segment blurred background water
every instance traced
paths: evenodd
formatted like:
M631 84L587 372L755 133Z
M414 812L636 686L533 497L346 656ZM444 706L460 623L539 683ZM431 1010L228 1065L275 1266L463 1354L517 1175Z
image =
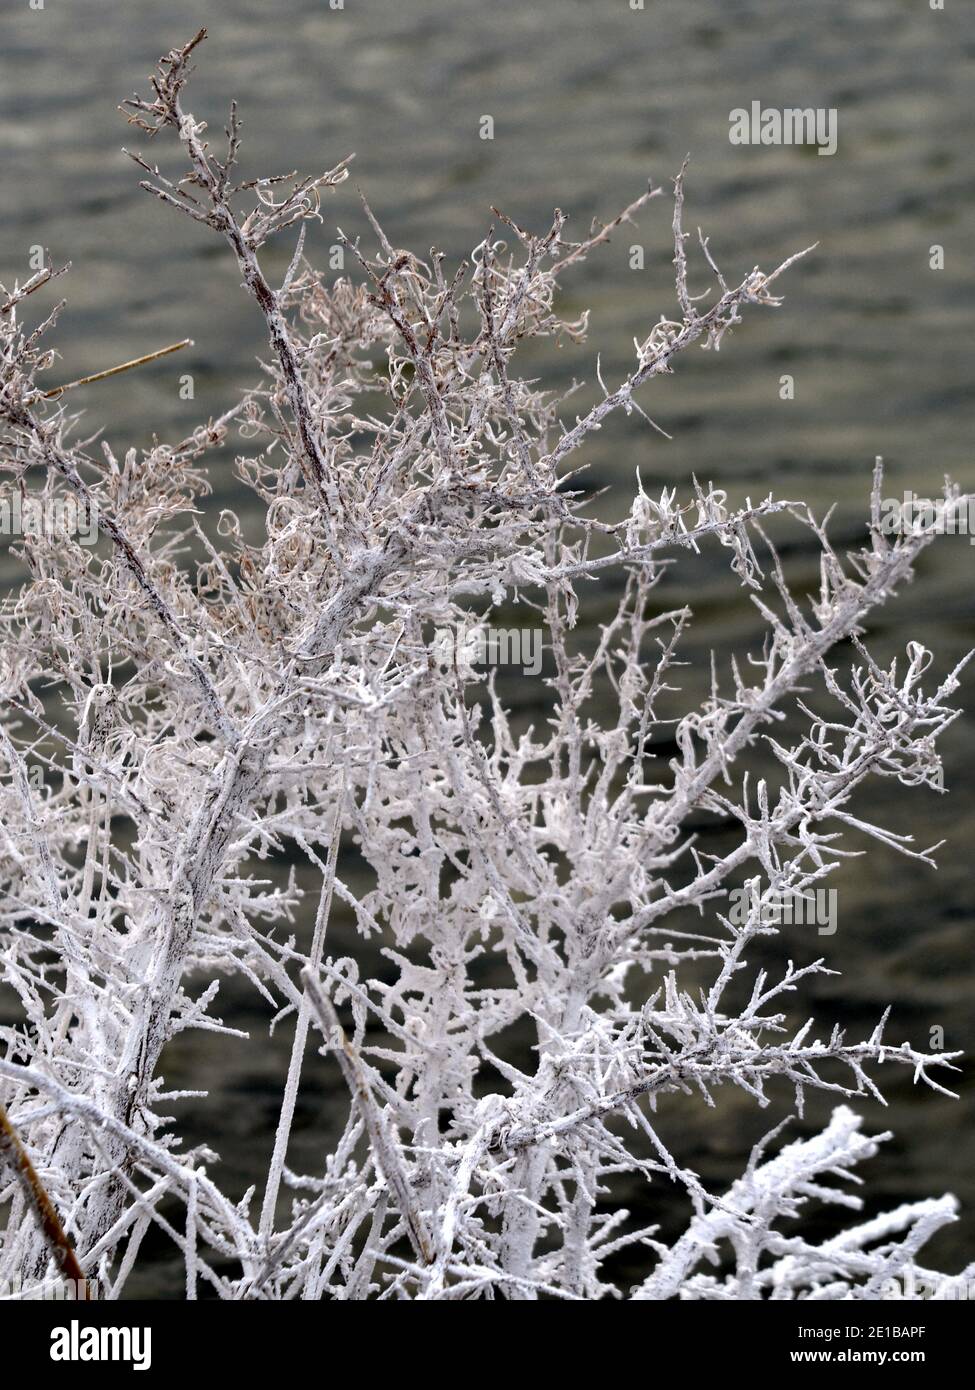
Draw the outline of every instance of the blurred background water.
M945 472L975 488L971 425L975 145L970 139L975 30L963 4L933 12L923 0L649 0L643 11L622 0L349 0L337 11L324 0L248 0L139 6L116 0L12 0L3 8L0 71L0 279L26 278L32 245L71 263L56 380L68 380L189 335L194 349L76 396L117 452L154 435L176 438L231 405L265 351L261 323L219 241L141 193L120 145L139 143L114 108L144 80L159 54L208 24L189 107L220 131L231 96L242 104L245 173L319 171L355 150L354 173L395 244L461 258L489 227L492 202L523 224L546 227L556 205L571 213L568 235L582 236L653 182L667 184L689 150L687 226L702 225L729 280L818 240L819 250L788 274L782 310L752 314L719 355L692 353L642 400L673 441L621 421L586 446L586 484L611 488L603 510L623 513L638 466L648 490L714 477L738 500L772 490L834 511L834 534L854 542L861 531L874 455L886 457L889 494L936 495ZM806 992L820 1018L867 1029L887 1002L895 1005L890 1037L928 1047L932 1028L943 1028L945 1048L972 1046L973 722L966 715L946 739L948 795L880 784L859 806L926 845L946 837L938 874L878 847L842 869L837 935L821 938L798 926L775 950L803 962L820 954L841 973ZM630 368L632 339L673 308L669 201L660 198L570 279L567 309L592 308L590 340L583 348L532 346L529 367L553 385L586 380L573 408L591 400L597 351L608 383ZM237 1196L266 1169L291 1037L288 1025L257 1046L208 1034L184 1036L165 1061L173 1085L209 1086L220 1104L180 1103L180 1123L188 1138L220 1149L227 1187ZM869 1209L952 1189L968 1213L930 1247L930 1263L953 1270L975 1255L972 1094L953 1102L889 1076L889 1110L863 1105L872 1128L891 1126L897 1137L871 1165ZM917 637L935 649L942 670L975 644L974 552L965 538L939 538L919 565L919 580L871 626L880 656ZM681 1159L718 1188L735 1176L751 1143L789 1110L784 1092L764 1114L740 1096L723 1100L718 1118L683 1097L660 1120ZM837 108L840 140L833 158L802 147L732 147L729 112L758 98L763 105ZM696 623L687 651L700 674L710 646L726 657L756 636L755 616L717 563L693 570ZM337 1115L328 1074L312 1059L290 1161L315 1172ZM325 204L325 225L310 232L308 255L324 264L336 227L365 232L351 181ZM224 1020L266 1035L267 1011L250 992L225 990ZM161 1246L157 1263L130 1286L132 1294L179 1296L180 1284ZM234 477L227 464L216 468L214 505L233 505ZM681 1217L665 1189L651 1203L666 1233ZM291 241L267 254L272 275L285 270ZM334 949L359 949L341 920L332 931ZM816 584L809 554L795 554L793 574ZM0 580L16 581L17 565L0 547ZM179 377L192 373L196 400L180 400ZM494 141L479 139L481 116L494 116ZM824 1100L794 1130L810 1127L830 1108ZM795 399L780 400L781 375L794 377ZM944 246L945 269L930 269L930 247ZM631 269L632 246L644 248L644 269ZM505 686L516 703L530 683Z

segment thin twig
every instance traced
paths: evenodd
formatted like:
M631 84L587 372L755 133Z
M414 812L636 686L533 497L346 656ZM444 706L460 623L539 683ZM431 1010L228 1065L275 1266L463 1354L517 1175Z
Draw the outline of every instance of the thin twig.
M7 1158L23 1190L28 1203L33 1209L58 1267L65 1278L73 1282L79 1298L87 1302L90 1295L87 1281L64 1229L56 1209L30 1158L4 1105L0 1101L0 1154Z
M100 372L88 375L40 393L43 399L58 398L67 391L103 380L154 361L194 344L193 339L184 339L153 352Z
M404 1167L398 1140L388 1124L374 1097L367 1073L358 1052L343 1030L331 1001L323 992L315 974L308 968L302 971L302 979L327 1043L334 1049L348 1087L357 1102L368 1132L377 1166L395 1198L416 1254L428 1264L434 1261L433 1248L411 1189L409 1177Z

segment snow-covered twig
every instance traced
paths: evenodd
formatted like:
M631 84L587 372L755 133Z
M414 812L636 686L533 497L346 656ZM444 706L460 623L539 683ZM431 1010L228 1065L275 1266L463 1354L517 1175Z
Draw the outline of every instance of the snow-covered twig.
M134 154L153 196L223 239L264 318L271 354L257 389L176 444L95 454L44 380L57 311L31 328L20 321L55 272L0 292L0 496L85 504L105 535L101 548L41 527L16 543L24 583L0 605L0 946L18 1018L0 1030L0 1100L87 1276L119 1298L153 1228L178 1249L191 1299L204 1287L223 1298L597 1299L886 1297L893 1282L929 1276L915 1261L923 1242L954 1214L953 1198L909 1204L817 1246L783 1226L812 1198L852 1204L828 1179L875 1155L844 1103L823 1132L751 1161L726 1195L706 1191L657 1103L736 1088L760 1106L802 1105L809 1090L878 1099L877 1068L896 1063L939 1092L956 1055L890 1042L887 1015L861 1038L808 1018L800 997L827 963L755 965L755 943L781 936L780 903L816 893L862 833L929 872L935 851L868 819L857 796L871 777L944 789L937 741L953 721L961 667L934 682L929 651L907 640L903 659L882 665L864 643L871 615L909 581L931 531L883 532L878 469L864 548L843 558L805 505L768 496L735 504L713 483L636 494L622 523L568 485L593 434L695 344L717 350L747 312L781 305L778 285L795 260L728 278L700 236L700 260L684 233L685 169L676 180L673 220L676 308L646 326L629 373L579 418L520 370L519 347L534 337L584 340L586 321L561 316L562 283L658 193L649 190L581 241L567 241L562 211L537 235L500 213L510 245L490 232L458 268L396 248L367 204L373 246L345 241L355 273L329 283L305 260L301 228L345 181L347 160L321 175L240 179L240 120L232 108L222 156L185 100L200 35L161 59L150 96L124 108L144 135L179 140L188 165L178 180ZM227 1197L217 1156L225 1119L213 1106L213 1145L187 1150L171 1112L187 1092L166 1092L167 1044L185 1030L221 1032L257 1048L216 1011L224 977L246 980L278 1023L296 1021L262 1196ZM760 633L699 702L674 699L691 610L680 591L683 559L709 547L725 560ZM344 1079L341 1133L309 1173L288 1166L296 1107L322 1104L305 1083L305 1048L315 1022ZM516 613L538 657L539 720L527 727L475 657L500 613ZM7 1183L0 1277L37 1286L53 1257L17 1181ZM250 521L208 507L207 452L233 439ZM820 555L819 593L798 598L772 538L798 534ZM644 1223L663 1184L686 1194L691 1224L668 1246ZM336 903L384 953L380 978L325 929ZM258 254L271 237L298 225L299 239L279 289L269 284ZM305 895L290 860L322 874L314 929L305 931ZM719 816L728 830L721 853L705 853L694 834L701 816ZM646 1189L637 1221L612 1196L618 1176ZM613 592L599 629L579 618ZM689 290L691 256L713 299ZM636 1276L612 1273L622 1248ZM946 510L969 504L949 483Z

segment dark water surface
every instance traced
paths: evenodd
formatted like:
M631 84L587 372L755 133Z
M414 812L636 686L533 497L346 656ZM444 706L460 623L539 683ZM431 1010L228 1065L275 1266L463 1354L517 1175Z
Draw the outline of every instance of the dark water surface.
M323 0L149 5L110 0L48 0L42 12L10 0L2 15L0 279L25 278L31 245L70 261L58 380L94 371L187 335L194 349L76 397L118 451L156 434L175 437L230 405L264 350L260 323L217 239L138 192L136 172L118 147L138 143L115 110L163 51L209 25L189 108L220 130L232 95L242 103L246 173L323 170L354 149L356 175L395 244L423 252L433 243L458 260L486 231L492 202L523 224L545 226L556 204L569 212L575 235L673 173L690 150L687 226L702 225L730 280L818 240L819 250L788 276L782 310L753 315L719 355L694 353L643 399L672 442L626 423L604 430L587 448L588 482L613 488L603 510L625 511L637 466L647 486L684 485L692 473L722 481L735 499L768 491L835 508L835 532L853 540L863 519L873 456L887 458L891 493L937 491L944 472L975 488L971 423L975 147L971 138L975 24L961 2L933 12L924 0L650 0L642 13L623 0L350 0L337 12ZM861 1030L893 1002L892 1040L927 1046L931 1028L944 1027L946 1048L972 1047L975 723L966 715L946 741L949 795L881 785L859 807L926 845L945 837L938 874L877 847L842 870L837 935L817 938L801 927L776 949L803 962L821 953L842 974L808 990L804 1005ZM531 370L554 384L592 376L597 350L608 382L629 368L631 340L673 309L667 202L661 198L570 281L571 306L593 308L588 346L532 348ZM888 1111L865 1104L871 1126L897 1132L868 1170L870 1209L952 1189L968 1213L930 1247L929 1263L953 1270L975 1255L972 1097L954 1103L890 1076ZM189 1139L218 1146L234 1196L265 1172L291 1040L287 1024L267 1043L190 1035L166 1059L170 1083L211 1087L219 1104L184 1103L180 1122ZM873 637L881 656L919 637L946 666L975 644L975 548L945 537L928 550L915 585L877 618ZM682 1159L719 1187L738 1173L749 1144L787 1112L788 1095L761 1114L740 1095L724 1099L719 1118L678 1097L660 1121ZM732 147L728 112L755 99L766 105L837 108L839 151L827 159L806 148ZM700 666L712 644L725 654L755 637L754 614L716 566L702 564L681 597L699 612L688 652ZM290 1161L315 1172L339 1107L313 1059ZM335 229L363 230L351 181L325 205L326 222L308 237L311 259L325 260ZM267 1013L254 995L228 988L223 1018L266 1037ZM173 1296L180 1285L161 1258L130 1292ZM216 479L216 507L233 499L230 471ZM196 401L178 399L180 373L195 377ZM268 256L271 272L285 268L291 242ZM494 142L477 138L482 115L495 117ZM795 377L795 400L779 399L782 374ZM340 921L332 949L357 948ZM945 269L929 269L931 245L944 246ZM630 269L631 245L644 246L646 269ZM0 548L0 578L9 583L16 568ZM660 1193L665 1230L677 1213ZM511 681L511 700L524 699L525 682Z

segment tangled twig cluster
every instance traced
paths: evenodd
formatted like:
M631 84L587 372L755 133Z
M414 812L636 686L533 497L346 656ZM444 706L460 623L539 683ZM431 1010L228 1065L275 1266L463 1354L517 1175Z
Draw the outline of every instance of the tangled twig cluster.
M904 1207L816 1246L780 1228L812 1199L858 1205L830 1182L876 1150L843 1105L823 1134L753 1158L728 1193L713 1193L673 1155L654 1118L659 1097L738 1087L764 1106L773 1087L875 1096L874 1064L903 1063L930 1086L953 1057L886 1043L881 1022L863 1041L789 1021L785 1001L823 962L767 975L748 961L774 898L807 892L837 866L849 827L926 860L930 853L852 814L852 798L870 776L941 787L936 740L952 720L957 674L925 687L928 653L911 643L905 663L880 667L861 642L868 613L908 580L927 533L881 534L879 473L867 548L843 560L805 505L769 498L734 509L713 485L651 499L640 486L624 522L601 522L566 484L579 452L612 411L643 413L635 394L695 343L715 350L748 309L779 305L772 288L796 258L728 285L702 236L702 266L715 280L708 308L689 290L682 169L673 206L678 316L649 327L629 375L579 418L514 368L520 342L586 331L558 313L560 279L658 194L654 188L582 242L568 242L562 213L538 236L503 218L457 270L394 248L370 211L375 248L344 240L359 275L329 284L303 258L303 231L282 285L270 285L258 253L276 232L321 216L320 199L346 179L345 160L317 178L239 180L240 121L232 111L222 158L184 105L190 56L203 34L161 59L150 98L125 104L142 133L179 139L189 168L176 180L135 154L150 193L225 238L266 324L271 355L264 379L233 411L175 443L117 454L76 441L76 420L39 385L57 312L30 329L21 316L52 270L4 293L0 321L0 463L13 488L72 493L98 514L102 547L31 535L18 547L27 580L1 607L0 859L3 972L20 1020L1 1030L0 1089L11 1122L90 1279L119 1297L155 1224L182 1253L187 1297L260 1298L826 1298L879 1296L955 1208L951 1198ZM227 1031L214 1009L221 977L243 976L295 1033L264 1192L234 1202L222 1191L216 1154L182 1145L165 1082L165 1045L184 1029ZM766 624L765 646L677 720L667 710L689 608L665 599L675 552L718 545ZM540 730L513 719L493 681L434 652L433 635L487 621L506 603L544 629L550 716ZM335 1053L349 1092L343 1134L313 1173L287 1166L305 1053L314 1044ZM54 1257L23 1185L9 1182L0 1278L42 1282ZM675 1182L689 1197L690 1226L673 1245L631 1219L610 1191L619 1174L650 1186ZM238 482L265 520L256 544L231 510L207 518L205 455L239 434ZM793 596L767 530L769 518L810 532L821 553L821 590L808 606ZM331 951L327 924L337 901L381 944L391 971L378 980ZM260 866L302 857L321 878L313 930L295 928L304 895ZM622 575L617 611L590 641L576 627L580 604L610 574ZM693 818L713 811L735 828L735 847L716 856L697 847ZM743 924L722 913L722 898L743 878L755 891ZM623 1284L611 1272L622 1249L643 1273ZM749 764L761 744L776 768L758 779ZM517 1029L532 1031L529 1050L509 1046ZM849 670L834 652L855 645Z

